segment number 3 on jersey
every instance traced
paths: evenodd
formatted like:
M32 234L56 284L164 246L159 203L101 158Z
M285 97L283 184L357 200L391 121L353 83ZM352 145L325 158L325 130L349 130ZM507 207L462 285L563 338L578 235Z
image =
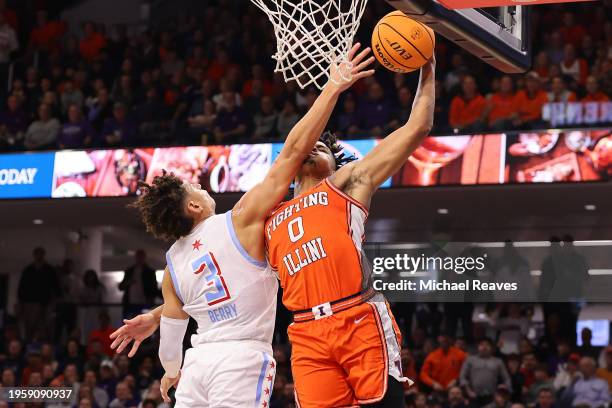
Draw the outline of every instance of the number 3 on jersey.
M205 296L209 306L217 304L231 298L227 286L212 252L208 252L200 258L196 260L192 263L192 268L195 275L204 272L206 269L206 273L203 276L206 280L208 288L206 291Z

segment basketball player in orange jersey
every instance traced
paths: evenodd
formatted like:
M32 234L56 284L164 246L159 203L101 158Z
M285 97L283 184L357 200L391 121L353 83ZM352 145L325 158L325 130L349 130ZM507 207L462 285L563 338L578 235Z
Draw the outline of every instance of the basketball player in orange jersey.
M294 314L294 322L288 330L292 346L292 369L296 390L296 401L300 407L403 407L403 380L400 359L400 334L384 297L371 289L368 270L361 248L370 199L381 183L398 170L431 129L434 109L435 60L431 59L423 68L411 115L407 123L384 139L363 160L347 163L333 135L325 133L304 162L295 179L294 199L277 206L265 224L265 237L269 263L278 273L284 292L283 302ZM153 315L141 316L119 330L115 344L121 349L135 339L135 347L156 329Z
M404 406L402 381L410 381L402 377L400 333L384 297L374 292L371 286L369 268L362 250L364 230L372 195L386 179L399 170L432 127L435 101L435 59L431 59L421 69L419 86L408 123L385 138L361 160L346 163L332 134L324 134L304 163L295 180L294 198L280 205L265 223L265 234L269 264L278 273L283 289L283 303L293 314L293 322L289 327L288 332L292 347L291 363L298 406L305 408L360 406L397 408Z

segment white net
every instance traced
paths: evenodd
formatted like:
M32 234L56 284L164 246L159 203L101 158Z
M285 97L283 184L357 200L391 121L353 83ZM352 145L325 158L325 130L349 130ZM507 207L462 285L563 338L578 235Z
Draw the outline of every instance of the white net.
M302 89L312 84L322 89L329 77L329 69L332 63L340 65L348 63L347 56L352 46L354 37L358 29L360 20L368 0L250 0L266 13L273 25L277 41L277 51L273 58L277 61L275 72L282 72L286 82L294 79ZM345 76L350 76L350 70L340 70L340 75Z

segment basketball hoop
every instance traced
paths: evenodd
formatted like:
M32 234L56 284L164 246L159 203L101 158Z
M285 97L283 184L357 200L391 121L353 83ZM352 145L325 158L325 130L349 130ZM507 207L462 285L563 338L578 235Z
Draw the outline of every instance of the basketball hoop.
M282 72L286 82L295 80L302 89L314 84L319 90L323 88L328 79L330 66L334 63L343 68L339 70L341 77L346 80L350 80L350 69L346 69L347 58L368 0L250 0L258 7L264 11L273 25L277 43L277 52L272 56L277 62L274 72Z

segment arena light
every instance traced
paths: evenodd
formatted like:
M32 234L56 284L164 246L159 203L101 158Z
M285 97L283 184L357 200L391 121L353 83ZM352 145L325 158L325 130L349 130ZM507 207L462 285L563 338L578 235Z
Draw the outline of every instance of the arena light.
M612 275L612 269L589 269L587 273L591 276L607 276Z
M556 3L578 2L593 1L594 0L437 0L440 4L449 9L465 9L472 8L495 7L507 6L524 5L536 5Z
M592 204L587 204L584 206L585 210L590 211L595 211L597 209L596 205Z
M41 225L45 222L41 219L35 219L31 222L33 222L33 224L37 225Z
M441 215L445 215L449 214L449 210L446 208L439 208L438 210L437 208L437 213Z

